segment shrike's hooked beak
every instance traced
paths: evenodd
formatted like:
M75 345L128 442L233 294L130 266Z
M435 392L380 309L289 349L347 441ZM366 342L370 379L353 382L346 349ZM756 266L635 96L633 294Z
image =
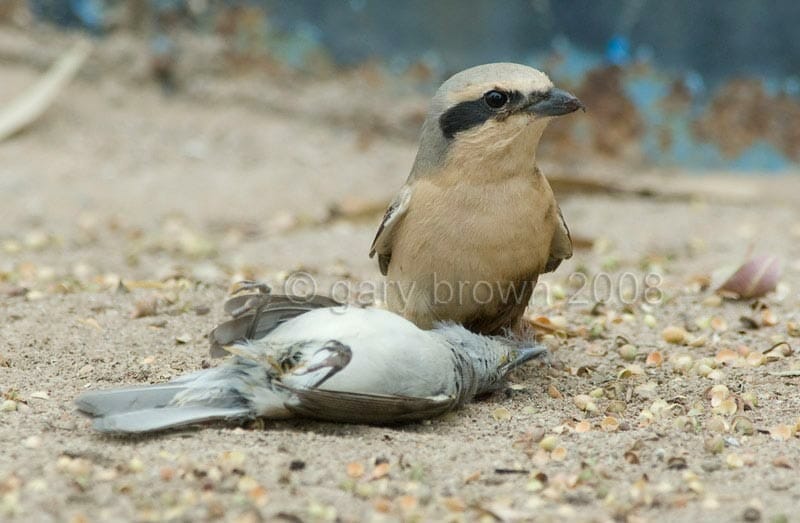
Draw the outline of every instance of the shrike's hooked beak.
M529 105L524 110L538 116L549 117L559 116L571 113L579 109L586 110L584 105L577 97L566 91L556 88L552 88L544 95L536 99Z

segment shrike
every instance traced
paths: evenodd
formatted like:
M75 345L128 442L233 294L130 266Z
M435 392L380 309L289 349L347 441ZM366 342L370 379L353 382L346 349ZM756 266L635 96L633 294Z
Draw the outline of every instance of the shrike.
M546 351L542 346L523 345L514 339L476 335L453 323L437 324L433 330L424 331L400 316L382 309L369 309L340 305L322 296L309 299L275 296L263 291L234 296L225 307L235 317L216 328L211 334L212 354L223 350L231 356L220 366L183 376L163 384L86 392L75 401L80 411L92 417L94 429L106 433L144 433L217 420L239 422L257 417L284 418L295 416L354 423L385 424L429 418L457 408L478 395L500 388L508 372Z
M377 255L380 269L388 279L386 298L389 309L402 315L424 330L441 321L453 321L476 333L497 334L517 327L540 274L555 270L563 260L572 256L571 237L548 181L536 166L536 147L549 120L584 107L576 97L555 87L544 73L520 64L496 63L471 68L454 75L441 86L434 97L422 129L418 152L408 179L390 205L378 229L369 256Z

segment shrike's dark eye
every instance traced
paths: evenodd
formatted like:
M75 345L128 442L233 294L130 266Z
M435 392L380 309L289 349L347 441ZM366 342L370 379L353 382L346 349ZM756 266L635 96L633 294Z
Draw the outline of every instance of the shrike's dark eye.
M503 92L494 90L487 92L484 96L484 100L489 107L494 109L498 109L504 106L508 101L508 95Z

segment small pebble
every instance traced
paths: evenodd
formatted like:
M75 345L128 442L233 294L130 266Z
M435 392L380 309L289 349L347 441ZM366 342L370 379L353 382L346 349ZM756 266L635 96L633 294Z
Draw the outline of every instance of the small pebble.
M667 342L673 344L683 344L686 340L688 336L687 332L684 328L676 326L668 326L663 330L661 334L663 339Z
M703 305L709 307L717 307L721 305L723 300L722 297L716 294L712 294L705 298L702 302Z
M756 522L761 520L761 511L753 507L749 507L743 511L742 517L744 521L752 522Z
M492 417L497 421L506 421L510 420L512 416L510 411L506 408L502 407L498 407L492 411Z
M132 472L136 473L141 472L144 468L144 464L140 458L134 457L129 461L128 465L128 469Z
M24 439L22 443L24 447L31 449L39 448L42 444L42 440L40 436L34 435L35 436L30 436Z
M556 448L556 446L558 443L558 438L552 435L548 435L543 438L539 443L540 448L546 451L551 451Z
M619 353L623 360L628 361L632 361L636 359L637 353L637 349L634 345L630 344L623 344L618 350Z
M720 435L716 435L708 438L704 441L704 447L707 452L714 454L719 454L724 450L725 446L725 441Z

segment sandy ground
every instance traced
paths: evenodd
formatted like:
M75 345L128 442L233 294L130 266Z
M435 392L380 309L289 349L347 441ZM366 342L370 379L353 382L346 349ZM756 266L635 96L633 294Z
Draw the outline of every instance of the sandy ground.
M800 497L798 440L800 363L796 356L800 274L800 193L796 177L762 179L772 197L743 201L582 196L563 198L563 211L576 236L594 241L545 281L534 311L571 335L544 337L553 352L548 363L537 363L515 374L509 389L438 420L401 427L364 427L300 421L269 422L242 428L210 427L138 439L111 438L94 435L70 403L83 389L131 383L154 383L209 364L205 335L222 317L221 304L231 281L252 276L279 285L295 269L313 274L323 292L335 281L379 282L379 273L366 252L379 216L326 220L331 204L357 207L390 197L406 176L415 148L412 141L366 135L363 127L314 121L315 100L301 99L297 111L274 111L227 96L207 102L181 95L166 100L154 86L97 74L79 78L34 128L0 145L0 443L0 521L361 521L365 520L796 521ZM753 309L750 302L718 302L704 284L717 282L752 250L781 257L785 265L781 286ZM0 99L4 103L40 75L40 68L9 60L0 64ZM670 344L661 331L672 325L689 331ZM286 87L259 79L272 96ZM652 287L650 305L640 298L646 283ZM634 282L640 295L631 299L623 290ZM667 186L680 179L676 173L662 177ZM732 175L724 183L735 186L745 181ZM594 307L610 291L606 306ZM329 96L349 90L334 86Z

